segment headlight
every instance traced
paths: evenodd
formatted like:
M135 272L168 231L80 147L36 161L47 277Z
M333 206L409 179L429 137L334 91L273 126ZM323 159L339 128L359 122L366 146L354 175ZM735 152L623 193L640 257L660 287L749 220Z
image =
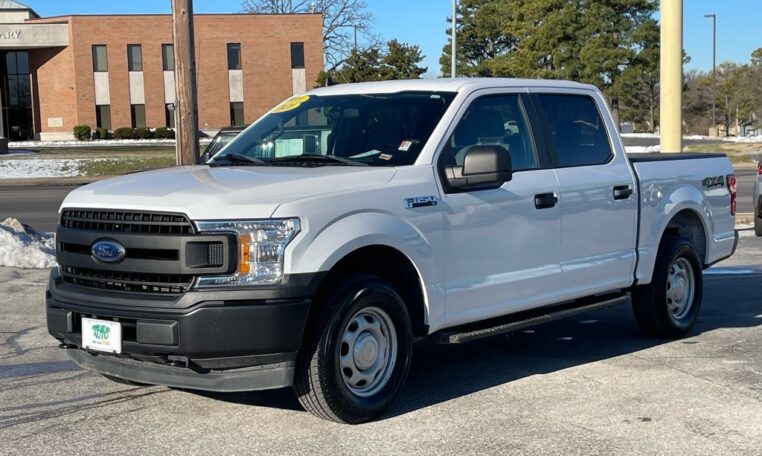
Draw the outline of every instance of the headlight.
M300 222L298 218L288 219L256 220L246 221L209 221L195 222L200 232L234 232L237 236L237 269L235 274L226 276L215 276L199 277L196 283L196 287L207 287L233 285L266 285L279 283L283 276L284 251L287 245L296 235L300 230Z

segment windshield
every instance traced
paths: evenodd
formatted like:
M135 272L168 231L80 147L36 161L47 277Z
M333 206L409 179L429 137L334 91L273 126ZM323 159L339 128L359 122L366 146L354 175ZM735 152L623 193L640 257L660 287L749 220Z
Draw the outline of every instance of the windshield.
M224 157L243 156L263 161L265 165L278 164L313 162L315 166L357 163L374 166L397 166L413 164L456 93L430 92L404 92L392 94L367 95L363 94L325 96L305 95L297 96L285 101L238 136L214 157L212 162L222 162Z

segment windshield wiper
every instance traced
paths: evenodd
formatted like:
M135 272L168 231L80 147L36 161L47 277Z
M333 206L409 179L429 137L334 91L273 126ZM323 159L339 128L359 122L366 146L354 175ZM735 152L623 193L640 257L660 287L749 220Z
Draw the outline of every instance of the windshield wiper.
M301 155L297 155L273 158L269 161L274 162L331 162L337 164L352 166L369 166L368 164L363 162L333 155L307 154L303 154Z
M253 157L249 157L245 155L236 153L229 153L216 158L215 158L213 162L209 163L210 167L221 162L225 162L241 164L260 165L264 165L267 163L265 161Z

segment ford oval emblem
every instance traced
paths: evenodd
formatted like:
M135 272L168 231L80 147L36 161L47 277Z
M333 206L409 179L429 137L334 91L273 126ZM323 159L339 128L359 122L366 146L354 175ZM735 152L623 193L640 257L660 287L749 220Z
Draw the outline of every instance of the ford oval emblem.
M118 242L111 240L99 240L92 244L91 250L92 256L96 259L103 262L112 263L118 262L124 259L126 252L125 248Z

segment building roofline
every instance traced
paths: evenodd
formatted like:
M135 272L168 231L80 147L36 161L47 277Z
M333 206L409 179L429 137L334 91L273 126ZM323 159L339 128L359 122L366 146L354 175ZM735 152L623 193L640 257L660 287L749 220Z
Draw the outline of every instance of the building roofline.
M16 6L8 7L4 7L0 6L0 11L29 11L33 19L40 18L40 15L33 9L27 5L17 1L13 0L9 2L4 1L0 2L0 5L7 3L9 3Z
M74 14L53 16L39 17L28 21L33 21L37 19L47 20L50 19L64 19L74 17L167 17L172 15L169 13L154 13L150 14L130 13L124 14ZM321 16L323 13L279 13L275 14L269 13L194 13L194 16L220 16L224 17L229 16L309 16Z

